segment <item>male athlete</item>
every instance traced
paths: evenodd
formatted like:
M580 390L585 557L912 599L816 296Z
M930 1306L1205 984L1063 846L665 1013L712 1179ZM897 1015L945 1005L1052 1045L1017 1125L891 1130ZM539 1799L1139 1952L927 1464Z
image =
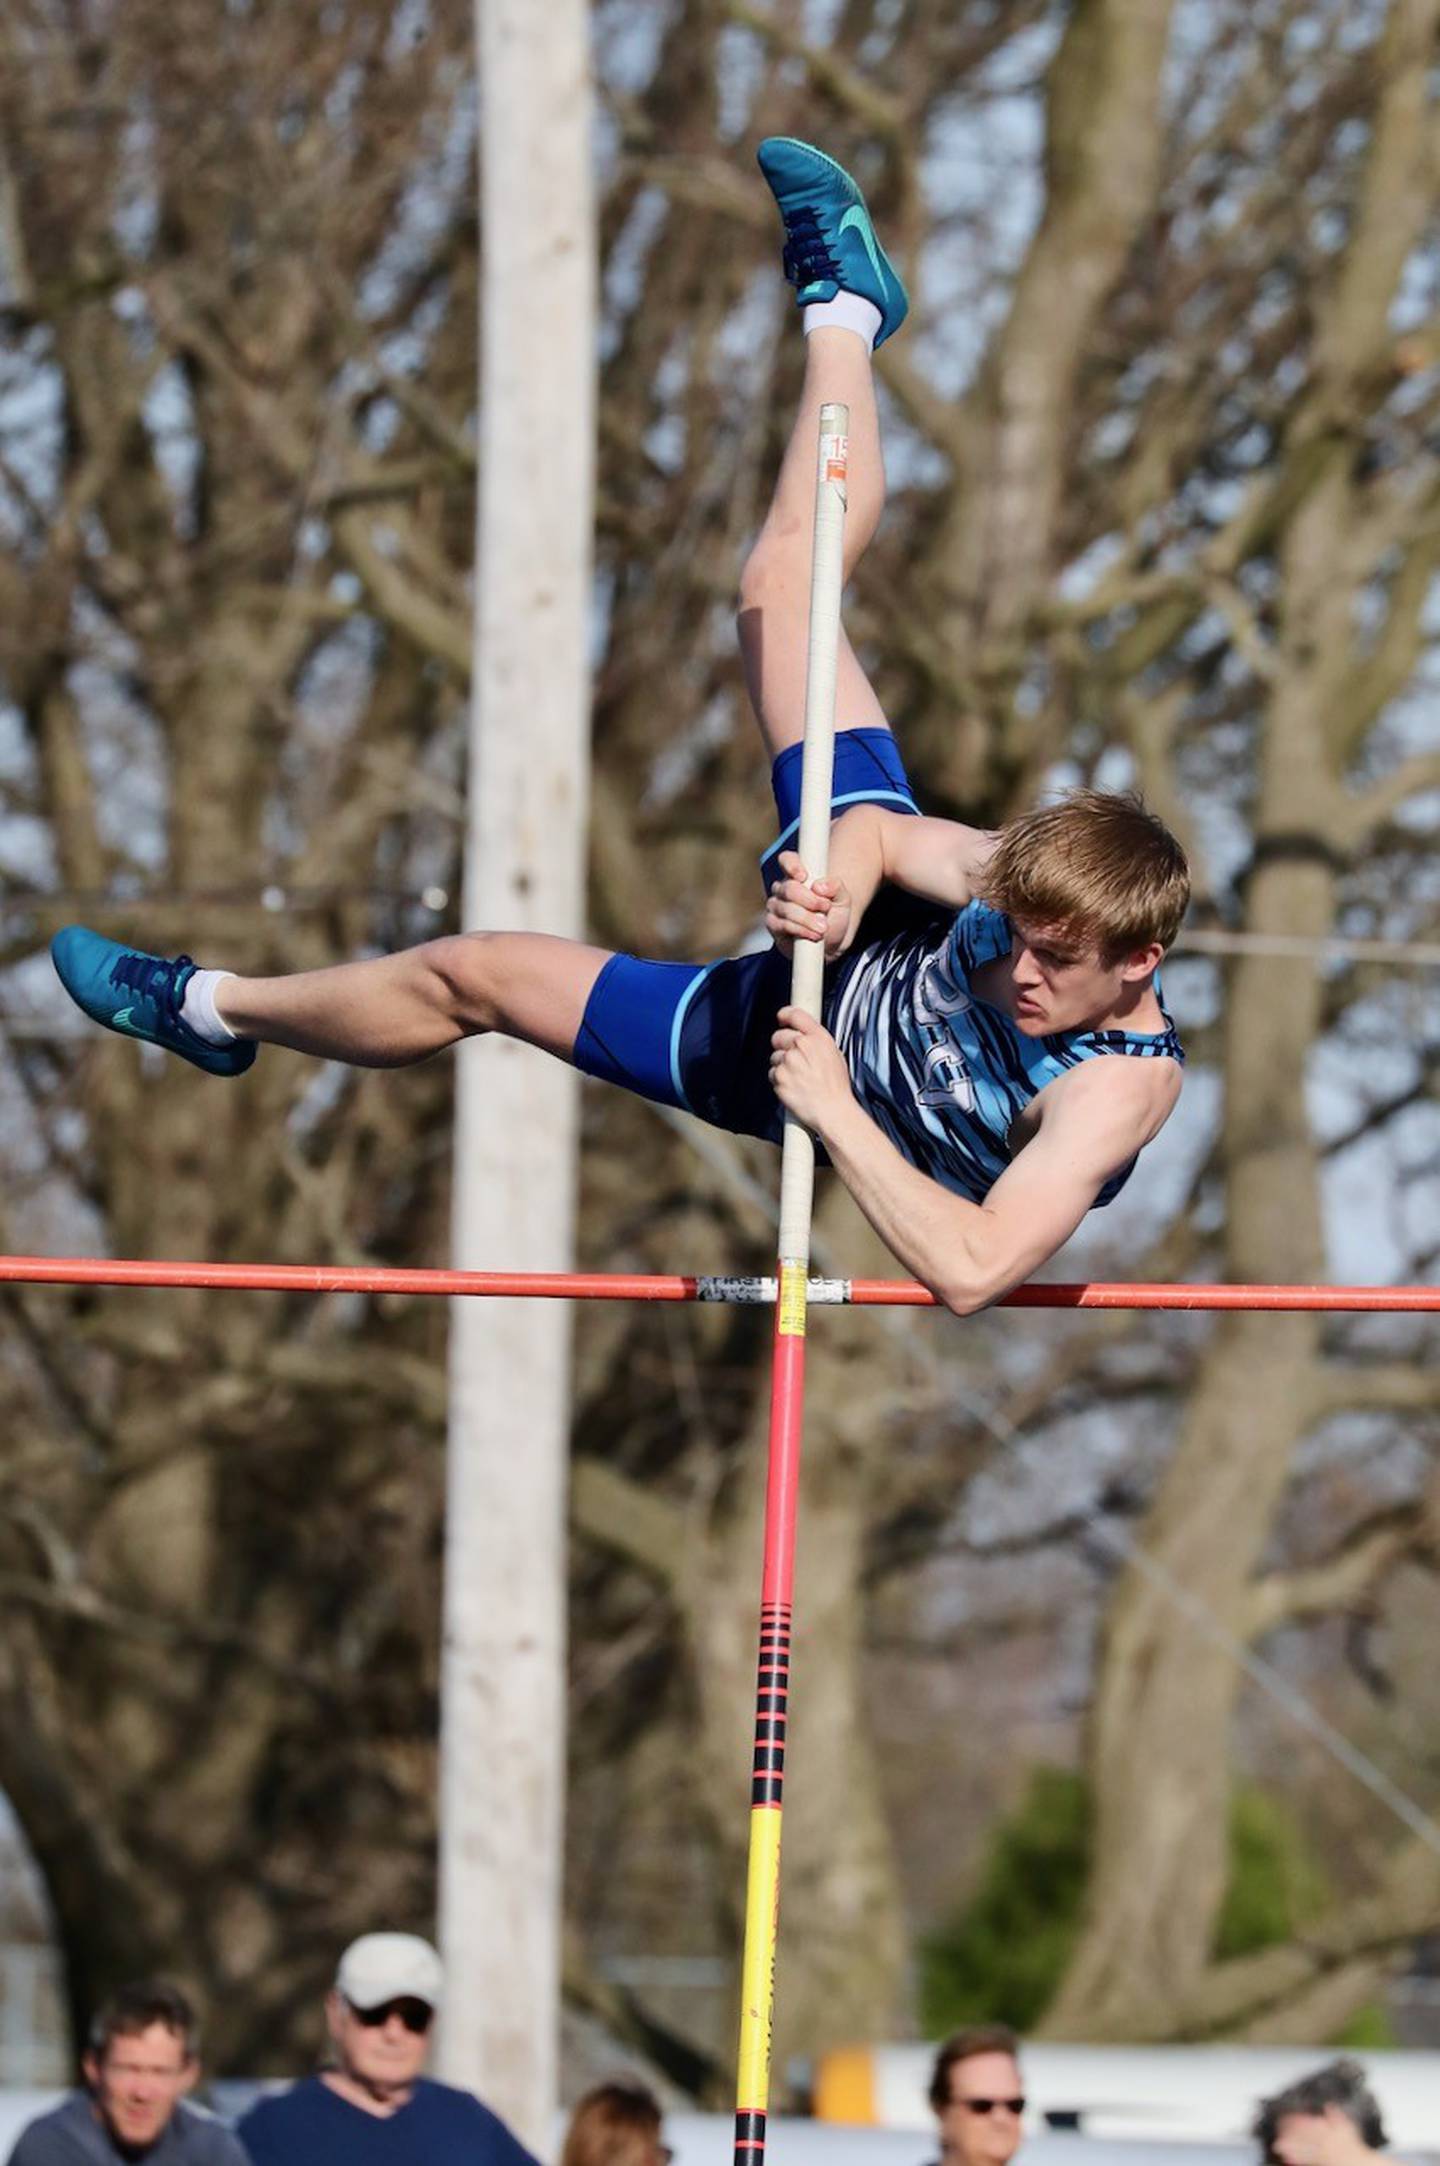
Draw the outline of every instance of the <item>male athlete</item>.
M743 572L739 632L749 692L771 758L781 833L767 858L769 951L704 966L653 962L535 933L477 933L439 939L392 956L278 978L253 979L141 954L75 926L58 933L51 949L65 988L93 1020L170 1049L215 1075L243 1073L261 1042L368 1067L416 1062L466 1037L495 1030L536 1045L593 1074L737 1132L779 1138L785 1107L811 1129L858 1204L901 1263L958 1314L975 1311L1030 1275L1120 1185L1177 1100L1183 1056L1155 977L1188 900L1188 870L1175 838L1133 799L1081 791L991 834L919 815L894 740L848 640L839 641L834 812L829 878L813 881L790 849L798 817L816 446L820 405L842 401L851 414L845 573L852 572L879 519L885 487L870 354L902 324L909 303L852 178L820 151L774 137L758 153L785 225L784 268L802 306L808 352L803 397L768 515ZM829 965L822 1024L785 1005L794 939L823 940Z

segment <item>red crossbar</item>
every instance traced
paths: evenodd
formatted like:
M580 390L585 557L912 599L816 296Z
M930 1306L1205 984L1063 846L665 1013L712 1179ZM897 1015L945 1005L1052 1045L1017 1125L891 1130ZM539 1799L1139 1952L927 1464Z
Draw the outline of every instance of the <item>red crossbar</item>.
M360 1266L296 1265L15 1256L0 1258L0 1283L50 1285L270 1291L626 1301L769 1303L774 1282L758 1278L606 1273L512 1273ZM1344 1286L1105 1283L1035 1284L1020 1287L1001 1299L999 1307L1056 1309L1440 1313L1440 1285ZM815 1305L935 1307L937 1298L915 1281L861 1279L828 1282Z

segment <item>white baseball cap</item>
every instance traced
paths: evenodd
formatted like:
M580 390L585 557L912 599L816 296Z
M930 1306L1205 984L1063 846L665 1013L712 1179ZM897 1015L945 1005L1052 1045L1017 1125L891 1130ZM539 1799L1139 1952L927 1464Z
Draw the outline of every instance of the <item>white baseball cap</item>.
M377 1932L360 1936L346 1948L339 1962L335 1983L337 1992L356 2009L367 2011L394 2000L416 1999L435 2009L440 2003L443 1980L442 1966L436 1950L421 1937L405 1933Z

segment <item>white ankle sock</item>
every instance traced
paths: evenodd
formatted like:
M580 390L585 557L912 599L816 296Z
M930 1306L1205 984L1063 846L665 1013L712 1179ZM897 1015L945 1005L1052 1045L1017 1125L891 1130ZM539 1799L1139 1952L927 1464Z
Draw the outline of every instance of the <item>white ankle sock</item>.
M187 980L182 998L180 1012L181 1020L189 1026L204 1043L217 1046L234 1042L238 1034L228 1026L218 1012L215 999L216 988L225 980L236 974L228 971L197 968Z
M806 335L821 327L843 328L854 332L864 340L868 350L872 351L883 320L880 309L863 296L841 290L831 301L806 303L802 311L803 328Z

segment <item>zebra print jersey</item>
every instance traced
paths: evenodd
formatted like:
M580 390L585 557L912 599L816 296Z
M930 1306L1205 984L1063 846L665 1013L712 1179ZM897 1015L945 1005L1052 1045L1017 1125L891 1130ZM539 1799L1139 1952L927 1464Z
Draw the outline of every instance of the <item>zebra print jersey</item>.
M856 1097L905 1158L949 1190L978 1203L1010 1163L1009 1135L1016 1119L1045 1085L1083 1061L1100 1056L1167 1057L1183 1062L1184 1052L1167 1009L1162 1033L1097 1030L1028 1037L1003 1012L970 992L970 979L981 966L1009 953L1012 937L1009 918L978 900L953 915L911 917L902 929L860 946L843 962L828 988L825 1020L847 1062ZM1097 1206L1112 1201L1133 1171L1133 1159L1111 1176L1095 1199Z

